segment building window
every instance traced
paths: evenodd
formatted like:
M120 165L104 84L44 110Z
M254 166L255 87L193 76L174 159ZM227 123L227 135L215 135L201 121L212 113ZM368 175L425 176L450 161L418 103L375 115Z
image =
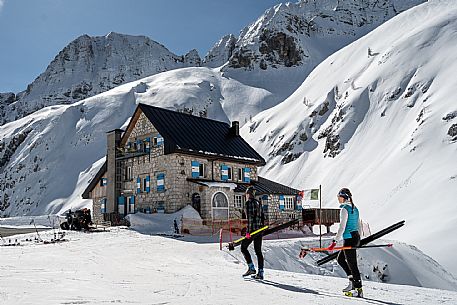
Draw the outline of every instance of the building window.
M242 181L243 179L243 175L242 168L238 168L238 181Z
M106 207L107 199L105 198L101 198L99 202L100 202L100 212L103 214L107 213L106 212Z
M106 186L107 184L107 178L101 178L100 182L100 186Z
M207 176L205 174L205 164L201 163L200 165L199 163L199 177L203 177Z
M143 142L141 140L137 140L136 143L136 148L137 152L142 152L143 150Z
M156 209L158 213L164 213L165 211L165 202L163 201L157 201L156 204L157 208Z
M285 200L285 209L292 210L294 209L294 198L290 196L288 196L284 198Z
M227 169L228 169L228 180L232 180L233 178L232 169L233 168L229 166Z
M164 173L160 173L156 175L157 179L157 191L160 192L164 192L165 190L165 175Z
M234 206L237 208L242 208L243 206L243 200L244 196L242 195L235 195L234 200Z
M218 192L213 195L212 204L212 215L213 219L228 219L229 217L229 212L228 197L222 192Z
M160 134L156 134L158 135L154 137L153 140L153 145L156 146L160 146L164 143L164 139Z
M127 166L125 169L125 180L129 181L132 180L132 170L131 166Z
M145 178L147 177L143 178L142 189L143 192L146 192L147 190L147 183L148 185L147 180L147 178Z

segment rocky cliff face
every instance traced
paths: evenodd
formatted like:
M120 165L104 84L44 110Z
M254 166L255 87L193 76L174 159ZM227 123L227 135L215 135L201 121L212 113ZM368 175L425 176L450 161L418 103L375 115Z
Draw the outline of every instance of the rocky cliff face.
M329 0L303 0L295 3L280 4L268 10L255 22L243 30L232 52L227 68L250 70L298 66L306 65L316 60L320 61L320 57L326 57L343 46L367 33L392 17L409 8L426 1L424 0L359 0L351 1Z
M196 50L192 50L184 56L178 56L170 52L162 45L144 36L132 36L115 33L110 33L106 36L92 37L85 35L81 36L73 41L61 51L49 65L44 73L39 76L29 85L25 91L18 94L17 98L4 94L0 95L0 125L15 120L47 106L61 104L71 104L75 102L108 90L125 83L162 72L178 68L200 65L201 60Z
M202 61L196 49L193 49L187 53L183 58L183 62L186 66L193 67L197 67L201 66L201 63Z
M394 16L427 0L353 0L349 1L333 0L302 0L296 3L281 4L269 9L253 23L243 29L237 39L232 35L225 36L209 51L204 60L203 65L214 68L219 66L224 76L238 81L246 85L259 88L265 90L265 98L241 121L246 122L258 113L279 104L292 94L303 82L312 70L326 58L335 52L363 36Z
M219 67L225 64L231 57L233 53L237 39L234 35L230 34L220 39L211 49L205 57L204 60L204 65L212 68Z

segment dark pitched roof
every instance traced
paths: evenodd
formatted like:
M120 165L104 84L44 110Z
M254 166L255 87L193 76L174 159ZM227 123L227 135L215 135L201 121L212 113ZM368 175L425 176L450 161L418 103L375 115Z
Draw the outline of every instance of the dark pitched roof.
M229 124L222 122L156 107L142 104L137 107L140 108L153 125L164 138L165 148L165 154L180 152L188 154L193 154L226 159L236 160L240 162L261 165L265 164L264 160L240 135L234 135Z
M104 163L97 173L86 188L83 193L82 196L83 199L90 199L89 193L93 190L105 173L106 173L107 167L106 160Z
M271 194L294 195L298 195L299 190L295 189L273 181L267 179L259 176L257 181L251 181L251 184L238 184L236 189L233 191L238 192L245 192L246 188L252 185L255 187L257 194Z

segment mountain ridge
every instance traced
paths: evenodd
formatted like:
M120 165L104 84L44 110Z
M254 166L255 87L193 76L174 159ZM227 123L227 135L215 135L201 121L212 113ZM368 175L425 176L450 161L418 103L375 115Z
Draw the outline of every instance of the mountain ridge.
M183 56L178 56L169 51L165 46L145 36L135 36L111 32L104 36L90 36L86 34L80 36L71 42L59 52L44 71L23 91L13 96L9 92L9 101L3 101L0 95L0 125L16 120L45 107L61 104L70 104L106 91L119 85L145 77L169 70L191 66L200 66L201 60L197 51L193 49Z

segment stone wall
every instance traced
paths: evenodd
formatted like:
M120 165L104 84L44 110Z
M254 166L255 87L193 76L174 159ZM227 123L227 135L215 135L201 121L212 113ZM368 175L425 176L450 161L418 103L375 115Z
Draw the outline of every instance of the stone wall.
M289 209L285 208L282 212L279 208L280 201L279 200L279 195L275 194L274 195L270 195L268 201L268 210L266 214L267 219L271 222L273 222L277 220L282 220L301 219L301 211L293 209ZM295 199L294 201L294 205L296 205Z
M101 201L106 197L95 197L94 199L93 197L92 214L92 221L97 224L103 222L104 220L103 214L101 212Z
M92 209L92 216L93 222L98 223L99 223L105 219L103 219L103 215L101 212L101 200L105 198L106 198L106 196L107 186L102 186L100 185L100 181L98 181L96 185L89 195L93 202ZM106 174L101 178L107 178Z

